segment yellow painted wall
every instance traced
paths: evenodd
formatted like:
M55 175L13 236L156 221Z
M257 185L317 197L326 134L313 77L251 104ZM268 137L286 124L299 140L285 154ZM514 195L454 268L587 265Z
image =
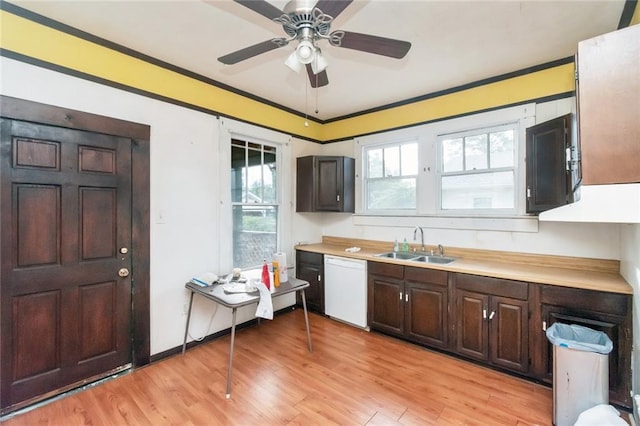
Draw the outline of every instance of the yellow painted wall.
M355 136L424 122L572 91L574 90L573 67L571 63L422 101L324 124L308 120L309 126L304 126L304 119L297 115L206 83L32 21L5 11L0 11L0 47L26 56L150 93L172 99L286 133L313 140L326 141L349 138ZM633 19L638 20L638 10Z

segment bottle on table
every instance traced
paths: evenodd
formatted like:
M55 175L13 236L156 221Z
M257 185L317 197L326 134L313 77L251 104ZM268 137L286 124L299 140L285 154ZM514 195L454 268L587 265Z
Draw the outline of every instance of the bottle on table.
M265 258L263 262L261 279L269 291L271 287L270 285L270 281L269 272L266 260Z
M279 264L277 261L273 261L272 263L274 287L276 287L276 288L280 286L280 277Z

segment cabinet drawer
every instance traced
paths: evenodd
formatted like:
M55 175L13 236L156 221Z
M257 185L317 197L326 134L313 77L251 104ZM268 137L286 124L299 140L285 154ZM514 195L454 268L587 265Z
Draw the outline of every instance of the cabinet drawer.
M623 316L627 315L629 308L630 296L628 295L565 287L546 285L542 285L541 292L541 303L544 304L560 306L582 310L586 310L608 314Z
M387 277L399 279L403 279L405 266L381 262L368 262L368 273L371 274L382 275Z
M457 273L454 278L457 289L472 291L481 293L513 298L523 300L528 300L528 283L524 282L501 279Z
M297 261L299 262L316 264L323 265L323 254L321 253L310 252L299 250L296 251L297 257Z
M425 282L447 286L447 282L448 272L446 271L437 270L424 268L410 267L405 267L404 276L405 280L408 280L420 282Z

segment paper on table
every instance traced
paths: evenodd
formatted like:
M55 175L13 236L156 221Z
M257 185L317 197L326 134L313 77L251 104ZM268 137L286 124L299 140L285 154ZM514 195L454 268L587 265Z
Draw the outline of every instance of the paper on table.
M271 295L270 290L266 287L264 283L260 282L256 282L256 286L260 294L260 300L257 306L256 317L263 318L271 320L273 319L273 308Z

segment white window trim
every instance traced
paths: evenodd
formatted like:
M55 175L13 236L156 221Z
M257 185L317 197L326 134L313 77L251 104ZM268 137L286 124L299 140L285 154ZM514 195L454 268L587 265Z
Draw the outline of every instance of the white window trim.
M356 211L353 217L353 224L357 226L389 226L390 221L396 226L414 227L418 225L427 228L487 230L514 232L538 232L538 219L525 214L524 209L526 202L524 190L525 180L525 144L526 128L535 125L536 103L529 103L522 105L455 118L403 129L362 137L355 140L356 172ZM516 181L521 189L517 189L515 213L501 214L494 212L481 216L474 212L464 215L439 210L439 176L436 169L438 162L437 139L440 134L458 133L467 129L491 127L513 122L517 122L518 142L516 160ZM394 212L374 213L365 211L364 206L363 170L366 166L366 159L363 154L363 147L375 144L382 145L411 140L418 140L419 172L417 184L417 212Z
M519 153L525 148L520 139L521 130L519 121L511 121L474 128L451 133L444 133L437 135L436 141L437 183L436 211L438 216L455 216L490 217L495 216L499 217L504 216L518 216L522 202L524 187L524 182L519 181L519 169L524 166L524 157L521 164L519 160L521 157ZM513 167L498 168L492 169L484 169L478 173L514 170L514 207L509 209L442 209L442 185L441 187L442 176L454 175L456 173L444 173L442 161L442 140L446 137L450 136L459 137L464 137L481 134L486 130L488 132L500 131L500 129L511 129L514 128L515 136L517 142L514 147L514 163ZM460 175L475 174L461 172Z
M418 138L410 138L412 137L390 141L364 144L361 151L361 154L363 158L362 167L362 202L363 210L367 211L368 214L381 214L386 215L393 214L406 215L411 214L415 215L417 211L417 204L416 208L400 209L385 209L379 210L366 208L367 202L367 197L366 182L368 178L367 156L363 152L379 147L389 147L400 146L406 144L417 143L418 155L420 157L420 142ZM411 177L415 176L416 182L416 205L418 202L418 195L419 193L418 182L420 174L418 167L417 175L407 176ZM408 177L406 176L398 175L400 176L393 176L392 179L401 179ZM386 179L384 177L379 179Z
M220 260L219 265L222 271L230 271L233 267L233 253L230 249L233 239L233 227L231 191L231 177L229 161L231 154L231 139L237 139L269 145L276 146L276 158L278 174L277 180L279 213L277 251L286 253L288 259L294 259L291 250L292 245L291 229L289 225L292 221L292 208L293 202L289 188L293 185L292 181L290 136L285 134L227 118L218 118L219 132L219 157L223 166L218 167L218 176L220 200L219 223L219 246Z
M380 146L394 146L408 143L417 142L418 146L418 157L422 158L423 147L426 142L423 134L419 131L421 126L363 137L355 140L356 174L356 204L355 214L394 216L414 215L418 214L420 202L420 197L416 197L417 209L383 210L366 210L366 189L365 184L367 165L367 159L363 151ZM421 187L422 174L419 163L418 174L416 180L416 192L420 195Z

